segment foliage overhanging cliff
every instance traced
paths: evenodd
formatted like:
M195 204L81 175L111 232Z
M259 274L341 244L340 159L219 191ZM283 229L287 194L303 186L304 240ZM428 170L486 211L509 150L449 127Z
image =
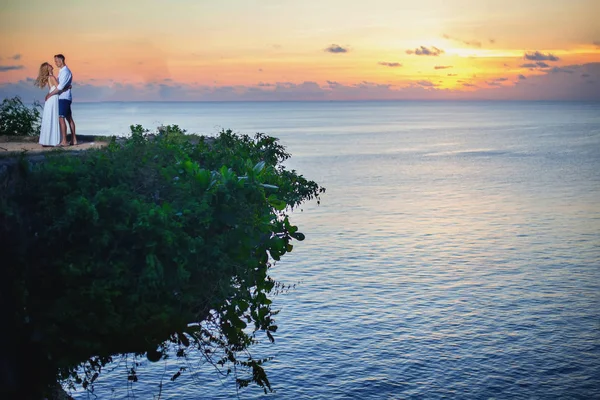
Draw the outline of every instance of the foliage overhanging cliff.
M173 125L152 136L140 126L132 126L132 137L80 156L48 155L43 163L31 164L24 160L0 184L0 242L2 246L1 316L13 329L3 333L11 348L0 356L0 367L13 371L1 384L19 391L26 386L33 396L45 392L57 379L90 388L105 364L120 354L144 355L153 362L162 359L170 347L180 358L195 350L226 372L235 366L237 384L242 387L254 382L266 390L271 387L262 365L267 360L251 358L248 348L262 335L272 341L276 326L270 299L282 286L268 275L273 262L293 249L292 241L305 238L289 220L289 211L324 192L323 188L294 171L286 170L281 164L290 156L275 138L258 133L254 139L224 131L214 139L188 134ZM136 371L132 368L127 379L137 380Z

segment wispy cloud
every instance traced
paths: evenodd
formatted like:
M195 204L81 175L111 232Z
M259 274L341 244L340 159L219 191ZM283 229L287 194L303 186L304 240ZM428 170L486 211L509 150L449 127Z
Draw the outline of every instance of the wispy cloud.
M439 70L453 68L453 66L435 66L434 68L435 70Z
M0 65L0 72L4 72L16 70L20 70L24 69L24 66L22 65L12 65L10 66Z
M468 46L480 48L482 47L482 42L477 40L467 40L461 39L444 34L443 37L446 39L456 41L464 44ZM492 39L489 41L491 42L494 40Z
M594 41L593 43L599 50L600 48L600 40L596 41Z
M478 87L477 85L469 83L463 83L462 86L467 87Z
M401 67L402 65L401 63L397 62L378 62L378 65L390 67Z
M22 56L20 55L22 54L17 54L13 55L12 57L10 57L11 59L16 61L20 60Z
M502 82L504 82L508 81L508 78L504 77L499 77L501 78L496 78L489 81L486 81L486 84L490 86L502 86Z
M528 78L522 74L519 74L518 77L519 80L525 80Z
M458 74L447 74L448 77L453 77L458 76Z
M524 58L531 61L550 61L552 62L559 61L558 57L550 53L545 54L538 51L536 51L532 53L526 53L524 54Z
M417 81L416 84L423 87L434 87L438 86L438 85L430 81L426 80L419 80L421 81Z
M550 65L548 63L541 61L537 61L539 62L531 63L525 63L520 65L520 68L527 68L531 70L538 69L545 69L550 68Z
M346 53L350 50L347 48L345 48L336 44L332 44L323 51L336 54L339 53Z

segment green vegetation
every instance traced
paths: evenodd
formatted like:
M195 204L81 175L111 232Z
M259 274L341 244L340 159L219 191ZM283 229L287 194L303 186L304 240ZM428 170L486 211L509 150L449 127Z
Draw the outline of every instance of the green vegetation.
M10 98L4 99L0 105L0 136L3 135L13 136L17 135L22 136L34 136L40 134L41 113L40 112L41 105L35 101L32 107L26 106L19 97Z
M0 236L3 277L0 283L2 319L11 329L2 331L4 342L10 345L0 356L0 367L11 371L0 384L12 388L19 398L41 398L57 380L90 389L105 365L121 354L145 355L151 362L163 359L169 349L182 358L196 350L226 373L233 373L239 388L254 382L266 391L272 389L262 365L267 359L253 359L247 349L260 338L272 340L277 329L270 298L283 288L268 275L272 263L293 249L293 241L305 238L289 220L290 210L324 192L322 187L280 164L290 156L275 138L258 133L254 139L224 131L216 139L187 134L176 126L164 127L158 135L151 135L140 126L132 127L132 138L122 141L113 140L108 146L73 158L62 153L49 154L44 162L31 165L24 159L0 183ZM134 365L126 378L131 381L138 380Z

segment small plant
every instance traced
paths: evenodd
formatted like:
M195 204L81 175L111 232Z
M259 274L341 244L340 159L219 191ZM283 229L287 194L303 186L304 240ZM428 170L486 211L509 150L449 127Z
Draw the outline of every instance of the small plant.
M33 107L29 107L23 103L19 96L15 96L17 97L4 99L0 106L0 135L19 136L34 136L40 134L41 113L40 112L41 106L37 101L33 103Z

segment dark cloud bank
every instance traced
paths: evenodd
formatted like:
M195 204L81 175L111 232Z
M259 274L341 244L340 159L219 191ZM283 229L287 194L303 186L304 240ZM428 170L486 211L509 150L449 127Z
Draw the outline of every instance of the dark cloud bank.
M313 82L294 83L290 82L262 82L255 85L240 86L205 86L187 85L170 81L153 82L142 85L123 84L114 82L102 84L91 82L76 84L73 91L75 102L115 101L281 101L314 100L454 100L480 99L501 100L587 100L600 101L600 63L565 66L544 70L543 74L526 76L522 75L510 80L504 77L489 81L492 87L482 88L467 93L462 91L443 89L430 81L418 80L402 86L364 82L353 84L344 84L331 80L324 84ZM0 84L0 97L4 98L19 95L25 101L42 100L46 92L33 87L33 79L29 78L20 82ZM475 88L472 83L466 83L465 87Z

